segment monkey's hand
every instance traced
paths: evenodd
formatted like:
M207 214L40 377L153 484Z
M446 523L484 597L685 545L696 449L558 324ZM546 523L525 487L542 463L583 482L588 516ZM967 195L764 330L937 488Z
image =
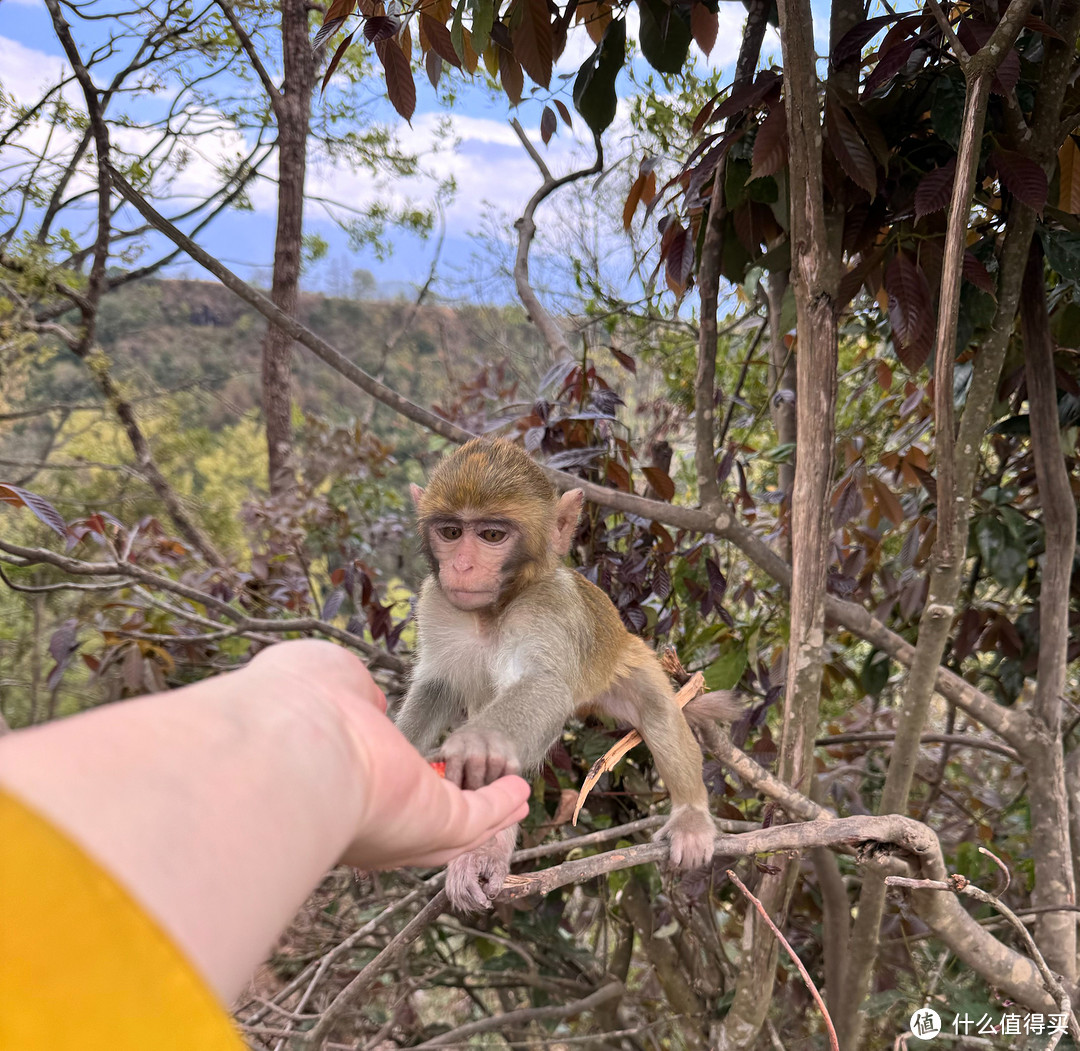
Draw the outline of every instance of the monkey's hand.
M445 778L463 789L478 789L505 775L520 773L521 766L517 748L510 737L498 730L471 726L467 724L448 737L436 754L434 758L445 762Z
M490 909L494 897L499 893L509 872L509 862L517 837L517 825L513 825L497 834L479 847L453 859L448 863L445 887L448 898L453 908L460 913L471 913Z
M674 808L669 819L656 835L656 839L669 842L670 848L669 859L674 868L688 870L700 867L708 863L714 857L716 828L709 812L697 806L683 805Z

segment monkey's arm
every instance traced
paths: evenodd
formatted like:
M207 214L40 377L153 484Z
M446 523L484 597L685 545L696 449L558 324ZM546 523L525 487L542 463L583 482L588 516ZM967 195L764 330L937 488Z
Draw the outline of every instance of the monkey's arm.
M408 740L423 754L431 752L451 722L455 712L463 710L463 704L446 681L436 678L421 677L419 668L410 688L395 715L395 723Z
M478 788L504 775L537 769L573 711L572 693L564 675L540 666L517 678L512 675L498 676L494 696L477 711L472 712L464 725L449 736L439 751L439 757L446 761L446 778L463 787Z

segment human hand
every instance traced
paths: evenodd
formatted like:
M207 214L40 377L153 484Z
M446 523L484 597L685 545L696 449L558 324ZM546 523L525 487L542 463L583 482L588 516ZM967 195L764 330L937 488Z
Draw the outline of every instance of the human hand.
M438 865L488 840L495 833L525 817L529 787L520 777L503 777L476 791L464 791L438 775L385 715L386 699L360 660L340 646L310 639L274 645L261 652L247 667L279 690L283 681L293 680L300 696L328 701L342 716L343 730L355 756L358 811L355 833L341 860L362 869L385 869L411 865Z

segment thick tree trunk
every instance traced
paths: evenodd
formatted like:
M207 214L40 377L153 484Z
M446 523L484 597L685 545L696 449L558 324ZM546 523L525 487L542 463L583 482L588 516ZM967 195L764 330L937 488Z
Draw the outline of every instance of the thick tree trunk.
M272 100L278 127L278 209L271 297L276 306L295 317L301 269L306 154L312 92L315 78L315 60L309 41L308 9L304 0L281 0L284 77L283 91ZM270 492L276 494L288 489L292 482L291 459L292 443L291 390L292 337L271 322L264 339L262 361L262 401L268 443Z

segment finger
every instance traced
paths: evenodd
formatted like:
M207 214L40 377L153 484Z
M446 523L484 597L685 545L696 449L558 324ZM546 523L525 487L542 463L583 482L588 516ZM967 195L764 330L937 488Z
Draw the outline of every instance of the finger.
M528 798L532 790L526 781L516 777L505 777L476 791L463 792L443 781L437 781L442 790L441 798L431 799L432 827L438 830L431 838L425 849L396 861L397 865L441 864L489 840L493 835L523 819L528 813Z
M459 788L463 787L464 771L464 765L461 756L457 754L442 755L446 763L445 770L445 780L450 784Z
M488 762L488 755L470 755L466 758L465 767L465 777L463 787L470 790L477 790L484 786L487 782L486 774Z

